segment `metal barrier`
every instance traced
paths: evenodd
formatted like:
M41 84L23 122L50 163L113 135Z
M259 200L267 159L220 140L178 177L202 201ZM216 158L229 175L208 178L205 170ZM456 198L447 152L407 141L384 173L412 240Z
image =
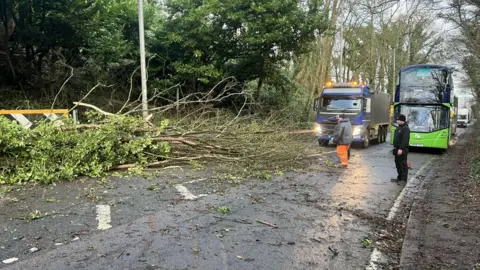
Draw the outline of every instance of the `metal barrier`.
M17 122L21 125L26 128L32 128L36 126L36 122L43 120L48 120L56 124L61 125L63 124L63 119L69 119L69 111L66 109L45 109L43 110L0 110L0 114L9 119Z

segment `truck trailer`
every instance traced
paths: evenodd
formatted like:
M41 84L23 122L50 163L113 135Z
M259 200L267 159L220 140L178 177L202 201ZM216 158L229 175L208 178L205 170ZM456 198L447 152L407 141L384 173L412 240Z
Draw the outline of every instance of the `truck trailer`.
M353 83L344 83L334 85L329 83L324 88L320 97L316 98L314 109L317 115L314 129L319 144L322 146L329 145L332 134L337 123L336 116L343 114L351 121L353 130L353 143L360 144L365 148L369 147L371 141L382 143L386 142L390 121L390 114L391 96L387 93L371 91L368 85Z

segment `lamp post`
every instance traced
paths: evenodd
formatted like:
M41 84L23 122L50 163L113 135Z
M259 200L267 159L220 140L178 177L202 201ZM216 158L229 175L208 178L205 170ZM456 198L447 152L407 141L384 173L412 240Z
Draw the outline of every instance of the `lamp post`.
M146 82L147 84L145 53L145 48L144 29L144 25L143 4L143 0L138 0L138 7L139 29L140 52L141 83L142 95L142 114L145 119L148 115L148 106L147 91L147 87Z

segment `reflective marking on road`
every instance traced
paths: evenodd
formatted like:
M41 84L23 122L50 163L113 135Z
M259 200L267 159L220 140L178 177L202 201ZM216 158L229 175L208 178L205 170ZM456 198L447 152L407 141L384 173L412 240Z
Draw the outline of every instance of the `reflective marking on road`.
M98 220L98 227L96 227L100 230L106 230L113 227L112 226L110 223L111 221L110 206L108 205L97 205L96 207L97 215L96 220Z

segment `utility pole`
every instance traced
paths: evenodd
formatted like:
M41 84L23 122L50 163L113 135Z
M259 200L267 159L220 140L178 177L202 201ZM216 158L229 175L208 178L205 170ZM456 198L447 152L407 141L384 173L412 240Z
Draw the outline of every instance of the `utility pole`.
M393 50L393 64L392 81L392 95L395 95L396 83L396 79L395 81L396 75L396 48L392 46Z
M343 52L344 48L343 31L343 21L341 17L340 20L340 24L341 22L340 29L340 56L339 71L340 75L339 77L341 82L343 82L344 78L343 77ZM348 78L348 75L347 76Z
M146 64L145 57L145 49L144 26L143 4L143 0L138 0L138 9L139 29L140 51L141 78L142 98L142 111L144 119L148 116L148 109L147 86Z

